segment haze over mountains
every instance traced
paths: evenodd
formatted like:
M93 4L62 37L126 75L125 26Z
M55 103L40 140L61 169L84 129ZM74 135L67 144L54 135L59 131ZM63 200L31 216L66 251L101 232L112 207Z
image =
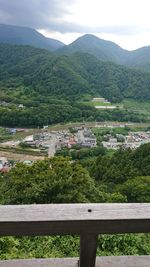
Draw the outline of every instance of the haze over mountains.
M88 53L93 55L99 59L104 61L108 61L113 62L118 64L122 64L130 67L137 68L147 71L150 71L150 46L144 47L133 51L129 51L122 48L118 45L113 42L104 40L90 34L87 34L79 38L70 44L69 45L65 45L61 42L53 39L47 38L35 30L30 28L24 27L5 25L0 24L0 43L5 43L21 45L30 45L36 47L45 49L58 54L66 54L64 55L72 54L77 52L84 53Z
M50 38L47 38L35 30L31 28L25 27L15 26L0 24L0 43L4 43L22 45L28 45L33 46L38 48L42 48L50 51L54 51L64 46L65 45L61 42Z
M97 110L93 107L86 104L85 102L90 100L96 96L100 96L104 97L112 102L119 103L126 99L137 101L150 101L150 73L132 69L112 63L99 60L92 55L85 53L75 53L72 55L57 55L46 50L36 48L29 46L4 44L0 44L0 125L12 127L34 127L68 121L82 121L86 119L95 120L144 121L143 114L133 114L121 109L115 111L107 112ZM24 108L19 108L20 103Z
M63 47L58 50L58 53L65 54L72 54L76 52L81 52L88 53L93 55L99 59L105 61L110 61L118 64L122 64L131 67L133 67L141 69L148 71L150 71L150 46L141 48L133 51L129 51L122 48L113 42L104 40L97 37L93 35L87 34L79 38L69 45Z
M134 64L149 70L149 47L130 52L123 49L114 43L100 39L92 35L86 35L77 39L75 42L67 46L55 40L49 40L34 30L27 28L1 25L0 30L0 125L12 127L17 126L22 127L26 126L35 127L59 122L89 119L96 120L112 120L139 121L144 120L144 115L138 114L131 114L127 111L123 110L108 112L101 112L84 103L95 96L101 96L115 103L120 103L124 100L139 101L150 101L150 73L139 70L131 69L117 63L126 65L127 59L130 66ZM21 110L17 107L21 104L24 106Z

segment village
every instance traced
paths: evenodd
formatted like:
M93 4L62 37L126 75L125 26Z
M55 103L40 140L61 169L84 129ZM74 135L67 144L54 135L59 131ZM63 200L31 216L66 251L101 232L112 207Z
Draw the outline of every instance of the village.
M69 130L53 131L49 131L45 129L43 132L28 136L22 141L23 144L30 147L37 148L43 151L44 149L47 153L48 157L52 157L55 155L56 151L64 147L66 147L70 148L74 145L78 144L82 147L96 147L97 144L95 135L93 134L90 128L78 127Z
M27 136L22 140L12 141L5 142L0 144L2 148L3 147L9 147L13 149L16 147L21 146L25 148L29 148L33 150L34 151L39 151L43 152L44 151L46 156L51 157L55 155L56 151L62 148L66 147L70 149L73 145L78 145L82 147L86 147L90 148L98 146L97 145L96 138L94 134L92 132L90 128L78 127L76 127L71 130L51 131L47 131L49 130L45 128L39 133ZM7 172L12 166L9 162L9 160L5 157L0 157L0 172ZM25 160L21 160L19 161L25 163L23 164L31 165L32 161L27 159Z
M0 143L0 148L7 148L14 149L20 146L23 150L25 149L29 149L29 152L44 153L42 157L36 157L32 161L32 158L27 155L22 155L22 159L13 161L4 156L0 155L0 172L7 172L18 162L23 162L24 164L31 165L35 161L42 158L47 157L51 157L55 156L56 152L64 148L73 149L77 146L81 148L93 148L101 145L105 148L110 150L116 150L120 148L120 147L134 149L138 148L142 144L150 142L150 131L139 131L135 132L130 130L127 135L116 133L115 136L112 132L102 135L102 140L100 144L97 141L97 136L93 133L93 129L103 129L107 128L108 129L123 128L130 124L117 124L111 125L103 123L96 123L94 127L81 126L60 130L49 130L47 126L43 127L43 129L36 133L31 135L26 135L23 139L11 141L4 142ZM11 129L13 135L15 135L17 130Z
M114 137L110 134L109 134L103 137L108 140L107 141L103 141L102 143L105 148L110 149L116 150L120 148L121 147L126 148L135 149L142 145L142 144L149 143L150 141L150 132L129 132L128 135L125 136L121 134L116 134L116 137Z

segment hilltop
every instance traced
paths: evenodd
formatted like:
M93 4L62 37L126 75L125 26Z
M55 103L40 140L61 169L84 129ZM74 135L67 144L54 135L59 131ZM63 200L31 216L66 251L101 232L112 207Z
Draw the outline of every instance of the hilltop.
M96 96L104 97L112 102L120 102L125 99L130 99L140 101L150 100L150 74L139 71L129 69L115 64L102 61L91 55L83 53L77 53L70 55L63 55L57 56L47 51L27 46L20 46L14 45L0 44L0 73L1 77L0 82L0 124L12 126L16 125L21 126L35 126L68 121L73 120L80 120L87 119L93 120L97 119L102 120L131 120L131 116L135 118L134 114L127 114L120 110L118 116L118 111L110 111L104 112L96 110L94 107L85 105L84 100L89 100Z
M0 43L4 43L20 45L27 45L34 46L34 47L46 49L50 51L54 51L64 46L65 45L61 42L60 41L49 38L47 38L34 29L26 27L17 26L0 24Z

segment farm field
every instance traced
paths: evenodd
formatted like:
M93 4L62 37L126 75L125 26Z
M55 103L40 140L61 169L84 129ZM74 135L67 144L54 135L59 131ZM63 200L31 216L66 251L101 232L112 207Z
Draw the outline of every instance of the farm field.
M1 151L0 152L0 156L2 157L6 157L8 160L19 161L29 160L32 161L42 160L46 157L40 156L36 156L21 154L11 152Z
M131 100L124 100L122 103L125 109L131 110L137 112L142 113L146 115L150 115L150 102L139 102Z

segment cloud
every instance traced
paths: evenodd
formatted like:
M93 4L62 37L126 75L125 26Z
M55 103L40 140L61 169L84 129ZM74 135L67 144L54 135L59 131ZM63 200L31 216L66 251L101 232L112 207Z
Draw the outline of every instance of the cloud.
M91 33L105 39L114 41L125 47L124 43L127 44L127 48L139 47L142 45L149 45L150 41L149 34L150 30L148 25L150 25L149 6L149 0L140 0L136 1L126 0L84 0L0 0L0 24L6 24L22 26L27 26L38 30L47 36L53 38L63 41L64 43L68 43L72 41L76 38L86 33Z
M113 25L115 26L111 26L95 27L96 28L92 29L91 28L92 32L96 33L100 32L98 33L105 33L119 35L135 35L141 32L142 29L138 28L140 27L134 26L123 25L117 26L119 25Z
M44 28L46 27L51 28L51 24L54 29L54 25L58 26L62 20L63 22L63 18L64 14L70 14L70 1L68 0L30 0L0 0L0 23L7 24L11 24L21 26L26 26L36 28ZM74 1L72 1L73 5Z

